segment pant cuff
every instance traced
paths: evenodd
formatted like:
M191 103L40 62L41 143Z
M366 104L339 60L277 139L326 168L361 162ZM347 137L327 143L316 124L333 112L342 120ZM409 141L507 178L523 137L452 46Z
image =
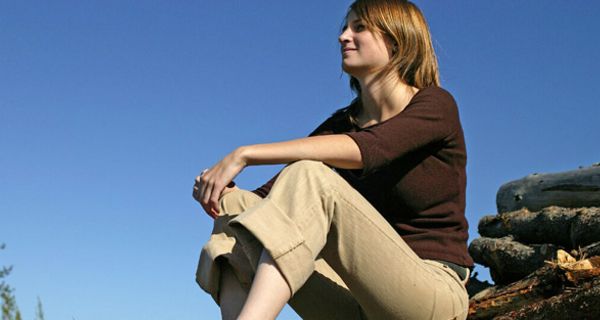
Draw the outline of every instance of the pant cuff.
M254 274L254 270L252 269L244 251L233 235L228 223L234 216L226 215L220 216L215 220L213 233L208 241L202 249L196 273L196 281L203 290L210 294L215 302L220 305L219 298L222 263L227 263L237 278L243 288L248 289L250 288Z
M228 223L235 234L236 239L240 242L251 263L256 266L263 248L269 253L288 284L292 296L302 287L314 270L316 256L307 245L300 231L294 222L273 203L270 199L266 198L245 212L237 216ZM256 246L256 239L263 246Z
M219 285L221 272L219 262L217 258L227 255L231 253L235 244L235 239L228 237L224 234L218 234L212 236L206 245L202 249L196 275L196 281L203 290L210 294L215 302L219 305Z

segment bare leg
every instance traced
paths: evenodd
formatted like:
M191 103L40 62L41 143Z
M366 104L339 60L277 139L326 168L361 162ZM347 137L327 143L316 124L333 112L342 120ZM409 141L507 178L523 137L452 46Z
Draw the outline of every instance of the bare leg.
M247 299L243 307L238 319L244 320L251 319L276 319L277 316L291 297L291 293L290 288L285 280L277 268L271 256L263 249L259 262L255 277Z
M221 280L219 297L222 320L235 320L240 313L248 294L244 288L240 284L228 263L222 263L221 274Z

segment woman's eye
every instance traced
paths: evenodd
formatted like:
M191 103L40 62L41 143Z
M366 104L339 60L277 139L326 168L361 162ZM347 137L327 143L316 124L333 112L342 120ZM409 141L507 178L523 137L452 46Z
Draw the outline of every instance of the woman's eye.
M359 24L355 26L356 31L359 32L364 30L365 28L366 27L362 24Z

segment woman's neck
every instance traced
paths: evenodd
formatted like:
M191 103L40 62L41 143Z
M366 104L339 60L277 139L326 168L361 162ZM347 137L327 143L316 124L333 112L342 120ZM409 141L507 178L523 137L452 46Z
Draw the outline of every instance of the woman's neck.
M400 113L408 104L412 98L419 90L415 87L409 86L392 73L386 77L379 75L358 79L361 89L361 96L362 108L358 116L359 123L361 127L368 126L384 121Z

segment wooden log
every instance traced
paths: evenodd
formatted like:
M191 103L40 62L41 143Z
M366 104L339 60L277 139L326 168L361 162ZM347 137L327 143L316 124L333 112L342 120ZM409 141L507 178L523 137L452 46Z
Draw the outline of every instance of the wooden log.
M574 252L574 256L578 258L582 259L586 257L596 256L600 256L600 242L596 242L594 243L589 245L578 250Z
M498 286L486 289L470 299L468 318L473 320L484 319L490 319L519 309L526 305L537 302L555 295L563 289L559 277L560 275L554 271L555 267L547 265L539 269L527 277L521 280L506 286Z
M473 240L469 246L469 253L475 262L483 265L489 267L491 276L496 284L507 284L521 279L544 265L544 262L555 258L557 247L552 244L527 245L514 241L511 236L500 238L488 238L482 237Z
M600 241L600 207L582 208L565 208L552 206L533 213L527 209L523 209L511 212L507 212L494 216L485 216L479 221L478 230L481 236L498 238L510 235L517 241L525 244L538 243L552 243L569 249L576 248Z
M516 319L596 319L600 312L600 257L596 256L588 259L574 262L553 262L539 269L524 279L503 287L496 286L483 291L473 297L470 302L468 319L495 319L499 320Z
M600 241L600 208L592 208L596 210L585 210L578 213L571 225L571 238L574 248L581 246L586 246L595 242Z
M506 183L500 187L496 199L498 212L500 213L518 210L525 207L531 211L537 211L549 206L557 206L574 208L581 207L589 207L600 206L600 164L595 164L591 167L559 173L539 174L535 173L518 180Z
M473 297L474 296L480 292L493 286L494 285L490 284L486 279L486 281L482 281L478 279L478 273L474 272L470 277L466 285L466 287L469 297Z
M501 237L512 235L515 240L524 243L552 243L563 246L571 247L570 228L571 222L576 214L576 210L559 207L549 207L536 212L532 212L526 209L522 209L517 211L503 213L495 216L487 216L481 219L478 226L479 234L485 237Z
M552 297L528 304L519 309L494 318L496 320L564 320L568 319L597 320L600 314L600 279L595 279L594 281L581 287L570 288L566 290L561 294Z

